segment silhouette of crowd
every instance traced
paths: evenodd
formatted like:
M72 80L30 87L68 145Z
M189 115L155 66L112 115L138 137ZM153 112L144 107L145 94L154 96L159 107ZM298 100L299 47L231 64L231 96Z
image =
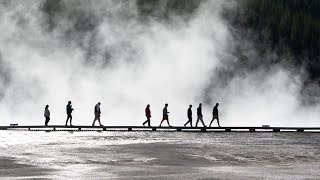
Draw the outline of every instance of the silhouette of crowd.
M100 107L101 103L99 101L94 107L94 119L92 125L94 127L97 120L99 124L99 126L103 126L100 119L101 115L101 111ZM72 102L68 101L66 108L67 119L66 120L65 126L68 126L68 121L71 127L72 126L72 114L74 110L72 106ZM163 122L166 121L169 127L173 127L170 124L169 119L168 104L166 103L163 109L162 114L162 119L160 123L159 127L161 127ZM197 120L195 126L196 127L198 127L198 124L200 121L203 127L207 127L204 122L203 118L202 109L202 103L200 103L197 109ZM217 104L213 107L212 115L212 119L209 125L210 128L214 120L217 120L217 123L220 128L219 117L219 113L218 111L219 103L215 103ZM144 127L146 123L150 128L151 126L151 113L150 104L147 104L147 105L145 109L145 115L147 119L147 120L142 123ZM190 127L193 127L192 116L192 105L189 105L189 107L187 110L187 115L188 121L183 125L186 126L190 123ZM45 126L48 126L48 124L50 120L50 114L49 105L46 105L45 108L44 112L45 122Z

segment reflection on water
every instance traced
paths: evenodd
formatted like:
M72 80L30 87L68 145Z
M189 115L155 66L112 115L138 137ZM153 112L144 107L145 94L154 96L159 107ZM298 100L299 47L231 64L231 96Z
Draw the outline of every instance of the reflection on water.
M209 179L213 178L222 179L261 179L261 177L268 179L301 179L305 178L314 179L319 179L320 157L320 133L314 133L210 133L164 132L43 132L18 131L0 131L0 152L1 164L0 177L12 178L27 177L62 179L99 179L103 178L136 179L146 178L151 179Z

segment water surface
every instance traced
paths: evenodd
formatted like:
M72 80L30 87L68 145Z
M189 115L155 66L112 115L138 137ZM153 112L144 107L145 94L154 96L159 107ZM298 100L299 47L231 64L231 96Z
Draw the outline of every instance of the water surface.
M52 179L320 179L320 133L265 133L227 132L215 133L185 132L70 132L17 131L0 131L0 179L10 178L14 179L27 178Z

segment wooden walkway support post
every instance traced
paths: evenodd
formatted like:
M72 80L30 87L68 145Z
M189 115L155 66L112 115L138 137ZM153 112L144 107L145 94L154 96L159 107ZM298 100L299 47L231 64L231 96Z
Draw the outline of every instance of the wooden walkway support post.
M280 132L280 129L279 128L275 128L274 127L273 132Z
M300 128L296 130L298 131L296 132L304 132L304 129Z

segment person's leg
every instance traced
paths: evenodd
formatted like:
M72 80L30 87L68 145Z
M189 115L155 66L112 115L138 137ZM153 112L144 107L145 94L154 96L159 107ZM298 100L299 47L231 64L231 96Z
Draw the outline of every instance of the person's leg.
M219 127L220 127L219 118L218 116L217 118L217 122Z
M72 115L70 113L70 126L72 126Z
M164 117L161 121L160 125L158 126L161 127L163 120L164 122Z
M171 126L169 122L169 118L167 116L167 122L169 127L171 127Z
M201 115L201 121L203 125L203 127L207 127L206 126L203 120L203 117Z
M199 120L199 115L197 118L196 125L197 128Z
M101 120L99 115L98 121L100 126L104 126L101 124Z
M94 126L97 118L96 119L96 115L93 121L92 126Z
M213 117L210 123L209 127L211 127L212 124L214 120L214 117Z
M143 126L148 122L149 118L147 116L147 120L143 122Z
M45 116L45 126L49 125L48 124L48 118L49 117Z
M68 121L69 119L69 115L67 115L67 118L65 126L67 126Z
M192 125L190 121L190 118L188 116L188 121L183 125L185 126L189 123Z
M150 117L147 119L148 124L149 128L151 126Z

